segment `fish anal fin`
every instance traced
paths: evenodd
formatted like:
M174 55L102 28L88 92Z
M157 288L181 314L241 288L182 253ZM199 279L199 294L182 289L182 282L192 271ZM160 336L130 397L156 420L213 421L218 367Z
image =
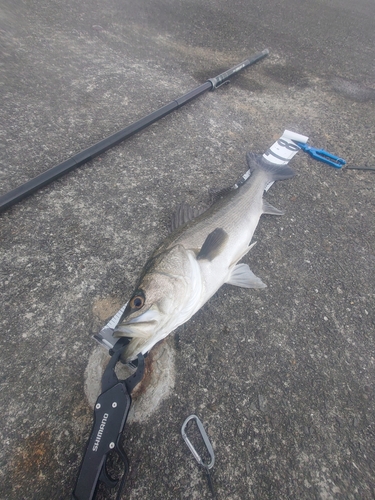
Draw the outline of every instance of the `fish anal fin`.
M265 288L266 286L260 278L259 278L252 272L247 264L241 263L234 266L229 279L226 283L236 286L246 288Z
M264 200L263 201L263 214L278 215L284 215L284 212L271 205L268 201Z
M226 243L229 237L227 233L221 228L217 228L208 235L199 252L196 259L200 260L205 259L211 261L218 255L220 254Z

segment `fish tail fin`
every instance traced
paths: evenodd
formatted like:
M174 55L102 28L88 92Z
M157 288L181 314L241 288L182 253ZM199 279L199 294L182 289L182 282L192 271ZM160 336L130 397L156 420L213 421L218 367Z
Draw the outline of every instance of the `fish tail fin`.
M262 170L268 174L269 181L274 181L285 180L291 178L295 176L295 172L287 165L276 165L264 159L262 155L248 152L246 156L248 166L251 172L255 172L257 170Z

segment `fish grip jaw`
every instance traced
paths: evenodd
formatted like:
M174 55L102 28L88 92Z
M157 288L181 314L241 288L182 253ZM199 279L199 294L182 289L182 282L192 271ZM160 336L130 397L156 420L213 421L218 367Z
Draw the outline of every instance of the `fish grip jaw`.
M124 381L124 383L126 386L129 393L134 389L137 384L141 381L144 375L145 369L145 356L139 353L136 362L137 360L137 368L135 372Z

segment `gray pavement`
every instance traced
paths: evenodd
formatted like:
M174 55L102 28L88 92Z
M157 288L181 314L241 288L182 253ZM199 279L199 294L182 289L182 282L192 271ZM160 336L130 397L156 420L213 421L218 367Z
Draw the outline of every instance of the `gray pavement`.
M349 165L375 166L375 6L373 0L256 2L216 0L190 1L70 0L66 2L4 0L0 12L3 139L0 194L4 193L175 98L260 50L270 48L270 56L214 93L208 93L124 143L1 214L1 400L0 495L1 499L69 499L92 422L92 404L99 389L100 374L108 357L91 338L127 299L146 259L166 233L167 219L181 201L197 206L208 203L209 189L229 186L244 172L246 151L264 152L287 128L308 136L311 143L345 158ZM189 414L198 413L208 431L217 457L212 477L219 499L375 499L375 326L374 293L375 281L374 172L355 170L338 171L299 153L290 163L299 176L271 187L266 199L287 212L282 218L263 216L254 237L258 243L244 260L269 287L263 290L243 290L225 285L197 315L154 349L149 376L136 400L123 440L131 465L123 499L210 499L206 480L180 437L180 425Z

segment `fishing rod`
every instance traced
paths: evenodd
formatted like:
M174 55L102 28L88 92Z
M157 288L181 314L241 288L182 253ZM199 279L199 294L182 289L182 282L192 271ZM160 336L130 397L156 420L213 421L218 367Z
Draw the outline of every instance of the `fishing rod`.
M266 49L261 52L253 56L221 74L213 78L209 79L203 84L192 90L186 94L174 100L130 125L73 156L61 163L49 169L0 197L0 213L58 178L89 161L138 132L177 109L186 104L208 90L214 90L227 82L229 78L240 71L264 58L269 54L269 50Z

